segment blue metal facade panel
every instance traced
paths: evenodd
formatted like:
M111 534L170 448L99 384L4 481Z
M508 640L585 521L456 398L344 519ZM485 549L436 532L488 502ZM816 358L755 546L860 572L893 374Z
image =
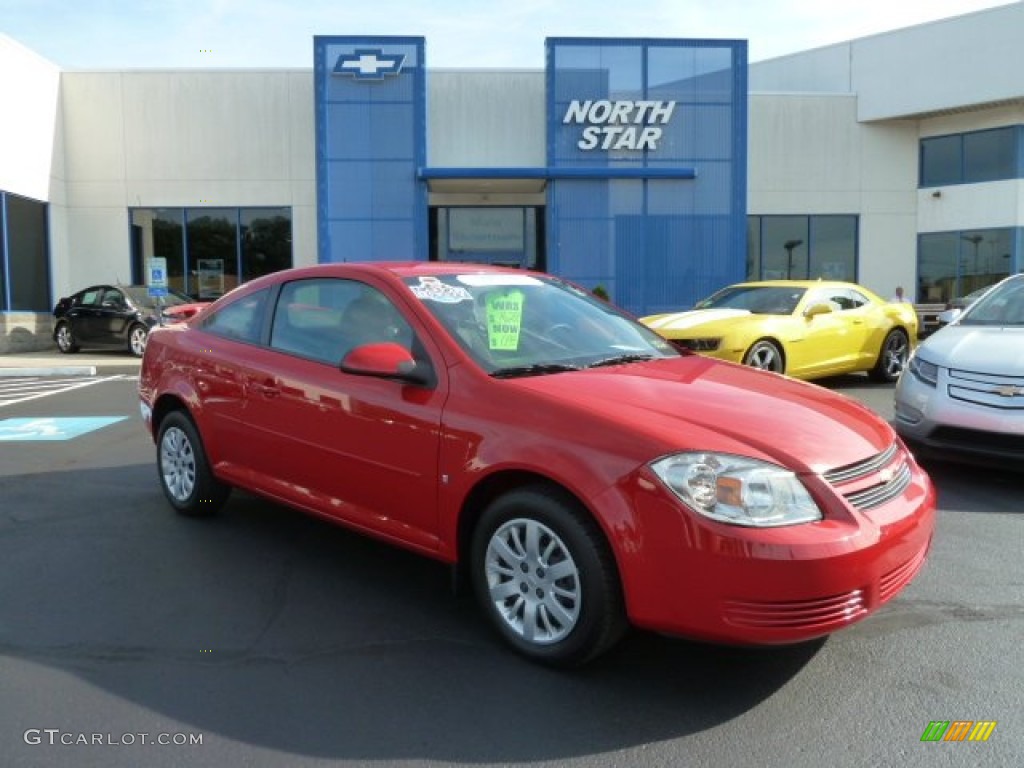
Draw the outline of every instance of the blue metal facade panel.
M547 41L548 251L548 269L587 286L603 285L616 302L639 315L687 306L714 290L746 275L746 196L747 66L746 41L552 38ZM591 176L585 181L560 175L560 169L585 169ZM615 178L616 172L627 168L642 177L635 181ZM677 179L658 176L676 171ZM682 170L695 172L688 180Z
M318 240L318 262L427 258L427 188L417 177L417 169L424 165L426 141L425 41L423 37L314 37Z

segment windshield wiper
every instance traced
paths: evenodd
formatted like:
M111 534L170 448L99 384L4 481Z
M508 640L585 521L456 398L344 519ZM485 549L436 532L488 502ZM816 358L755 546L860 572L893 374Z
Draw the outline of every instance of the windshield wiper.
M497 378L510 378L522 376L539 375L562 372L581 370L578 366L560 363L540 363L531 365L500 368L490 373L491 376Z
M652 360L656 357L651 354L643 354L633 353L619 355L602 359L590 364L588 367L591 368Z

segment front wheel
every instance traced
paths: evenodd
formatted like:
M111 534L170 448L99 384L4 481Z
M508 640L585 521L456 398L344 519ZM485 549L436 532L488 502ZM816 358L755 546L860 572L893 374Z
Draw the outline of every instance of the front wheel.
M908 336L901 330L892 330L886 336L882 344L876 364L869 374L873 380L890 383L895 382L906 365L909 358L910 346Z
M489 620L508 643L531 660L558 667L578 666L610 648L627 628L618 573L604 536L586 513L548 489L535 487L516 490L497 499L485 510L474 532L471 548L471 578L476 596Z
M129 333L129 349L134 356L139 357L143 356L148 338L148 329L144 326L140 324L136 324L131 329Z
M157 442L157 456L158 472L164 494L175 509L182 514L190 516L210 516L216 513L227 499L230 489L215 478L210 468L198 431L188 416L179 410L165 416L160 426Z
M70 324L66 321L62 321L57 326L55 333L55 340L60 352L66 354L77 352L79 347L74 337Z
M743 364L759 369L780 373L784 373L785 365L783 355L780 349L774 342L763 339L753 344L743 358Z

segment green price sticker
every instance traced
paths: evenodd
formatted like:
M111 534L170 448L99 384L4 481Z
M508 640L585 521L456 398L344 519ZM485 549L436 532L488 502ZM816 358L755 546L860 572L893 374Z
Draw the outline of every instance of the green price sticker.
M524 302L524 294L518 289L501 294L493 293L486 296L486 313L489 350L514 351L518 349Z

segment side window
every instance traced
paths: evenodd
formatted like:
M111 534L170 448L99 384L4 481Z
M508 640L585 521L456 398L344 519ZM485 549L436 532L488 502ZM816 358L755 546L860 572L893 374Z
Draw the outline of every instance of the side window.
M270 346L276 349L327 363L337 365L352 348L363 344L388 341L398 343L412 351L414 334L411 327L391 301L376 289L357 281L331 278L317 278L289 282L282 287L275 310L271 333Z
M120 309L124 307L125 303L124 297L120 290L109 288L104 291L101 304L102 308L113 309Z
M101 291L100 289L92 289L83 293L78 304L85 307L95 307L99 306Z
M359 294L359 284L352 281L326 278L290 281L282 286L275 309L271 332L270 346L275 349L335 365L340 362L344 345L341 330L342 309Z
M849 293L852 304L852 308L860 308L870 303L867 297L862 294L858 291L850 289Z
M853 304L848 292L843 289L837 288L835 289L824 289L817 292L812 300L811 304L826 303L831 307L834 312L844 311L852 308Z
M202 326L205 331L229 338L252 343L260 343L260 332L269 290L265 289L241 298L225 306L219 308L204 319Z
M341 320L341 327L347 343L346 354L349 349L365 344L381 342L393 342L401 345L412 352L414 335L411 327L399 311L388 298L372 287L361 284L359 293L344 308Z

